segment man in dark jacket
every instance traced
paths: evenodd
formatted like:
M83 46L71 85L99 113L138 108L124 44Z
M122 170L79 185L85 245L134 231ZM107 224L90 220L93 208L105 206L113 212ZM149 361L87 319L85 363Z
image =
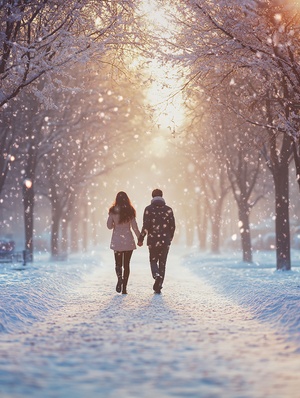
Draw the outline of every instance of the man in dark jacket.
M138 241L138 245L142 247L145 236L147 235L147 245L149 249L149 256L152 275L155 280L153 287L153 291L160 294L165 275L165 270L168 253L175 231L175 221L172 208L165 204L162 191L159 188L152 191L152 200L150 205L145 208L143 219L143 226Z

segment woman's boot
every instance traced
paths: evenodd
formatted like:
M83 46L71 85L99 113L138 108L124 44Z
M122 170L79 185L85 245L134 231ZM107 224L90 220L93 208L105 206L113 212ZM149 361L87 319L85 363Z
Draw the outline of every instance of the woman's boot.
M127 285L128 279L124 278L123 283L122 294L127 294Z
M118 267L115 267L117 278L118 276L118 281L116 286L116 290L119 294L121 292L122 288L123 281L122 278L122 268L117 266Z

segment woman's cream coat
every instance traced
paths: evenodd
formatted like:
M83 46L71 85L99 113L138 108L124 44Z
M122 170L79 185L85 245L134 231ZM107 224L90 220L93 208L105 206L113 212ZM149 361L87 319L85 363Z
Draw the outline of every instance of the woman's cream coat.
M130 251L136 249L136 246L132 231L133 230L138 239L140 235L140 232L135 218L131 219L131 221L126 223L118 224L119 215L110 213L108 217L107 224L108 229L113 229L111 241L110 248L115 251Z

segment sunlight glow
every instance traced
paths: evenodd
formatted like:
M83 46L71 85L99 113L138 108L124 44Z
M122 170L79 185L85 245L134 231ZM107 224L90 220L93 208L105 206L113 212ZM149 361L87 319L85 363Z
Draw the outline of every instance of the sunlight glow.
M139 9L141 14L147 22L148 30L152 31L156 31L158 29L164 31L164 37L170 37L172 30L172 24L166 15L164 11L158 5L156 0L143 0L140 2Z
M177 127L181 126L184 121L184 110L182 94L180 90L180 81L176 75L175 71L170 71L170 67L165 65L159 66L154 59L149 67L151 72L152 82L147 94L147 96L151 106L155 109L154 114L154 121L159 128L168 129L175 133Z
M169 129L174 135L178 126L182 126L184 121L184 108L181 88L183 83L180 79L180 70L171 64L161 63L154 57L148 64L149 79L151 83L147 93L147 98L154 112L154 122L158 128ZM169 41L174 34L175 24L159 6L156 0L142 0L140 4L140 11L144 18L146 27L150 33L157 32L160 37ZM164 48L163 41L160 48Z
M151 150L153 151L153 155L157 156L158 157L164 157L165 153L166 155L167 147L167 141L163 136L160 136L153 138L151 145Z

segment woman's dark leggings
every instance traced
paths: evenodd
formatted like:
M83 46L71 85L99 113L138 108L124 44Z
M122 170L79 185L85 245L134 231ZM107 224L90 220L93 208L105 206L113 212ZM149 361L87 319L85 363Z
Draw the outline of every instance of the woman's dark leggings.
M133 250L129 251L116 251L114 252L115 258L115 268L117 277L123 279L123 289L126 288L130 272L130 261L132 254ZM122 266L123 268L123 273L122 270Z

